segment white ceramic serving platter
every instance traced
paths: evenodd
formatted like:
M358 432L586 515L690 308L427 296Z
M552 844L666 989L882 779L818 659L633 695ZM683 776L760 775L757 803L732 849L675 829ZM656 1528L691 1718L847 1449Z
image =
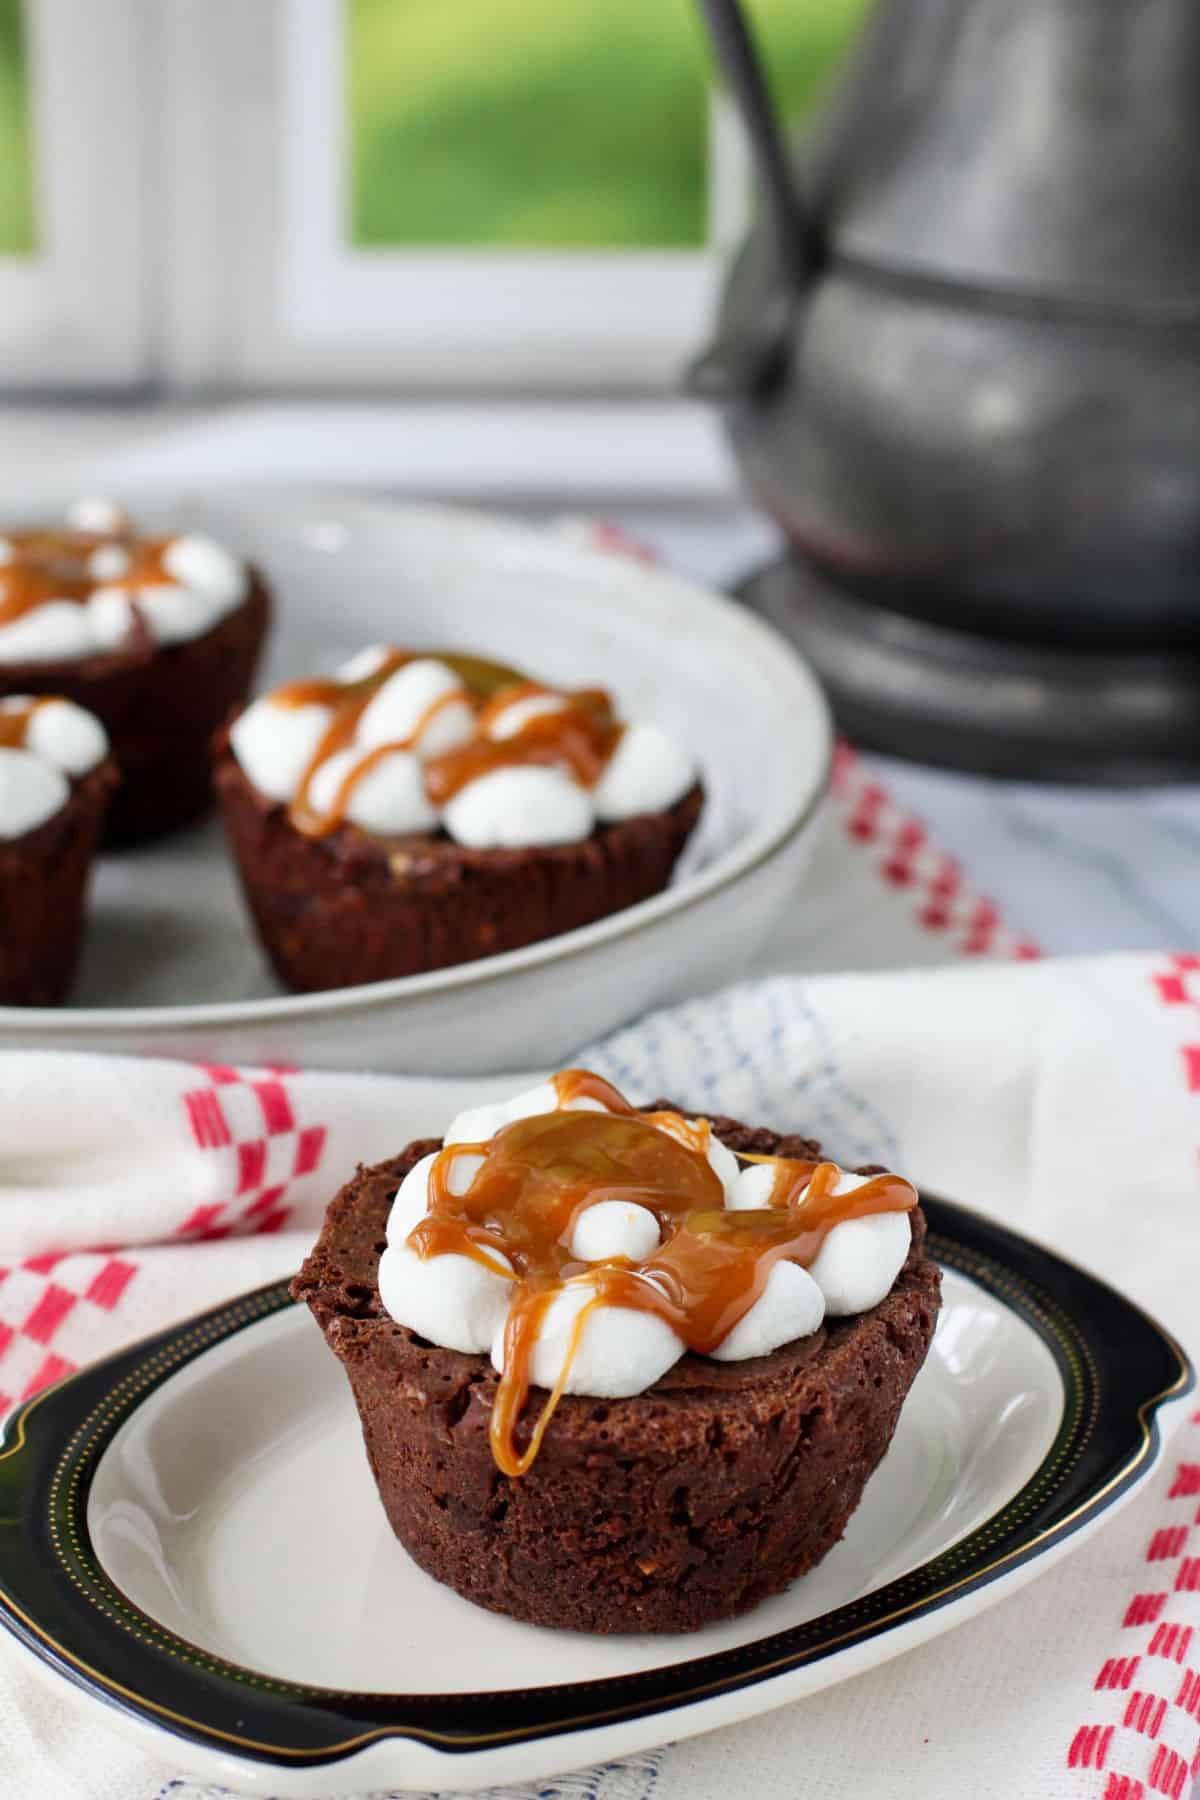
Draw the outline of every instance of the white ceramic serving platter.
M247 1793L298 1799L387 1788L458 1789L549 1776L745 1719L864 1671L980 1611L1078 1543L1149 1476L1192 1375L1177 1343L1112 1289L993 1221L929 1196L930 1247L945 1271L944 1304L930 1355L905 1405L894 1440L843 1540L815 1571L741 1619L684 1636L602 1638L541 1630L476 1609L418 1571L390 1534L372 1485L348 1386L305 1311L288 1305L284 1283L254 1292L75 1375L12 1415L0 1453L0 1620L52 1674L182 1772Z
M695 751L709 796L700 826L667 892L591 926L515 952L424 975L314 996L288 996L277 986L257 948L216 823L101 863L80 979L67 1007L0 1010L0 1047L70 1048L163 1054L217 1060L462 1074L549 1064L647 1008L735 976L794 897L814 842L819 803L827 785L832 741L827 709L813 675L780 638L735 603L659 569L563 541L549 532L448 508L244 490L236 494L120 494L137 519L151 529L186 526L211 532L262 566L277 596L277 614L262 685L329 669L370 641L473 650L565 684L608 685L625 716L658 718ZM23 515L54 516L66 496L46 495Z

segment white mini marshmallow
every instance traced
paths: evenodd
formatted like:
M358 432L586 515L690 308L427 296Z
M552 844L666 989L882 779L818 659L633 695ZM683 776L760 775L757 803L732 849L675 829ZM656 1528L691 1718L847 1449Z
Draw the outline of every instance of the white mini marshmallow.
M392 1202L386 1229L388 1245L403 1246L412 1230L428 1212L428 1184L430 1173L438 1155L435 1151L420 1159L403 1179Z
M450 801L444 811L444 826L455 841L474 849L513 848L578 842L590 836L594 824L589 793L558 768L537 764L497 768L467 783Z
M463 1111L454 1117L444 1135L444 1144L449 1145L459 1143L487 1143L505 1126L521 1119L552 1113L559 1110L585 1110L602 1112L607 1110L599 1101L587 1096L576 1096L563 1108L556 1088L551 1082L545 1082L516 1096L509 1101L491 1103Z
M428 1212L428 1189L430 1174L440 1153L435 1151L422 1158L404 1178L393 1200L386 1229L388 1243L403 1246L414 1228ZM465 1195L484 1160L483 1156L463 1154L452 1158L447 1186L451 1194Z
M653 1313L603 1304L588 1314L563 1391L607 1398L626 1397L644 1391L670 1369L683 1353L684 1345L670 1327ZM553 1300L543 1316L529 1365L533 1385L552 1390L568 1356L578 1312L595 1296L588 1276L568 1284ZM503 1326L496 1331L491 1351L493 1365L502 1374L504 1365Z
M117 535L129 530L130 518L124 508L112 500L107 498L89 496L78 499L67 508L65 517L68 530L85 534L102 536Z
M599 1262L621 1257L637 1262L645 1260L660 1246L659 1223L651 1210L632 1202L609 1200L598 1202L586 1208L576 1220L570 1241L570 1253L580 1261Z
M770 1207L777 1168L772 1164L754 1164L740 1169L732 1191L728 1196L726 1204L732 1210L765 1210Z
M43 662L85 657L93 653L96 647L86 607L66 599L51 599L27 612L7 625L0 626L0 663Z
M85 614L96 649L102 651L115 651L123 647L138 623L131 593L121 586L102 586L95 590L81 611Z
M475 733L475 715L459 677L436 658L419 658L402 666L385 681L362 713L356 733L356 743L366 748L389 743L407 743L432 705L451 693L462 693L461 701L441 707L412 747L423 757L439 754L469 740Z
M628 724L591 795L597 817L604 822L664 810L683 797L696 781L695 764L675 739L655 723Z
M239 764L253 785L270 799L283 802L290 801L332 721L331 709L315 704L292 706L278 704L267 696L252 703L236 720L230 732L230 743Z
M213 628L229 609L219 598L201 589L167 583L148 583L130 590L130 595L156 644L170 645L198 638ZM101 589L92 599L98 600L101 593L114 591Z
M62 772L29 750L17 748L0 748L0 839L10 840L18 838L49 820L65 805L70 793L69 783Z
M426 797L422 766L416 755L398 750L381 757L352 787L345 816L366 831L380 835L430 831L436 826L438 816ZM367 754L358 747L335 753L318 767L310 787L310 801L318 815L330 812L342 783Z
M563 695L553 694L527 696L511 701L498 710L488 725L487 736L493 741L505 741L515 736L535 718L564 710L567 703Z
M132 560L130 552L124 545L117 543L107 543L97 546L87 558L87 573L94 581L108 583L119 581L129 570Z
M379 1295L386 1311L396 1321L437 1345L468 1353L487 1353L507 1316L511 1295L511 1279L489 1268L475 1258L451 1253L424 1258L406 1246L389 1241L378 1266ZM491 1252L497 1267L512 1270L507 1258Z
M103 727L91 713L68 700L50 699L37 705L31 715L25 731L25 747L67 775L82 776L98 765L108 753L108 739Z
M378 671L390 654L388 647L384 645L367 646L350 658L335 671L335 679L347 685L368 679Z
M889 1292L908 1255L911 1241L911 1224L908 1212L887 1212L844 1222L829 1232L809 1271L823 1293L828 1314L838 1316L862 1312L880 1303Z
M217 609L216 616L222 616L245 600L250 587L249 574L245 564L224 546L208 536L194 533L179 536L170 541L162 553L162 567L175 583L210 599Z
M796 1263L780 1260L772 1266L762 1293L711 1354L716 1361L736 1361L768 1354L780 1346L812 1333L820 1326L826 1310L822 1290L809 1272Z

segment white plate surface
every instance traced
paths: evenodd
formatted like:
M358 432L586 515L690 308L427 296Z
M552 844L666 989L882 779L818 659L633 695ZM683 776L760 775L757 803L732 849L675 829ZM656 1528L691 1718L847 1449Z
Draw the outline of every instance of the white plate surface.
M763 1638L869 1592L939 1553L989 1517L1024 1484L1047 1453L1063 1411L1063 1384L1047 1347L1021 1319L966 1278L946 1272L943 1310L930 1356L906 1404L897 1434L843 1540L816 1571L742 1619L683 1637L595 1638L533 1628L475 1608L419 1571L392 1537L373 1488L347 1383L303 1310L290 1308L207 1352L155 1391L120 1430L98 1465L87 1511L98 1558L115 1585L152 1618L202 1648L268 1676L364 1691L442 1693L534 1687L652 1669ZM580 1761L580 1740L567 1735L525 1747L497 1765L486 1756L447 1763L423 1745L396 1742L369 1751L386 1780L462 1787L510 1773L535 1776ZM861 1669L863 1657L835 1655L782 1683L768 1681L739 1695L735 1716L745 1716ZM606 1756L656 1743L664 1723L640 1719L602 1733ZM671 1715L670 1735L679 1737L723 1721L729 1710L711 1702ZM319 1775L283 1777L275 1770L263 1775L272 1792L320 1793ZM967 1611L952 1603L933 1615L921 1635L948 1627ZM877 1639L867 1661L880 1661L910 1639Z
M186 523L232 543L264 569L278 598L277 616L263 683L329 669L366 643L380 640L478 651L561 683L610 686L625 717L659 719L694 750L709 796L700 826L668 892L578 932L455 969L319 996L284 996L267 969L240 903L220 830L214 822L157 846L102 860L80 980L66 1009L0 1009L0 1044L144 1051L218 1058L462 1073L551 1062L642 1010L737 972L792 898L813 842L812 821L827 778L831 739L827 711L811 673L769 629L733 603L668 573L562 541L548 532L450 509L280 494L162 498L121 496L149 527Z

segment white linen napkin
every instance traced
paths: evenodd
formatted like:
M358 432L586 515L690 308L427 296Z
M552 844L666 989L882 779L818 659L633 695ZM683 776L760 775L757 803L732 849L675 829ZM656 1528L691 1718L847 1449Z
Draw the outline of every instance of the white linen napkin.
M1200 1351L1200 958L1142 956L758 981L642 1021L582 1055L638 1099L666 1092L685 1104L813 1133L845 1160L884 1159L925 1184L1000 1216L1110 1278ZM884 1800L908 1792L930 1800L1132 1800L1185 1795L1200 1736L1200 1415L1195 1402L1151 1485L1081 1550L987 1614L873 1672L760 1719L597 1772L540 1783L532 1793L620 1800L721 1800L732 1791L763 1799ZM297 1267L329 1196L358 1159L373 1160L442 1125L457 1107L514 1087L514 1080L437 1082L10 1053L0 1057L0 1389L12 1397L171 1320ZM194 1800L198 1791L32 1676L21 1650L0 1646L0 1756L4 1793L35 1800Z

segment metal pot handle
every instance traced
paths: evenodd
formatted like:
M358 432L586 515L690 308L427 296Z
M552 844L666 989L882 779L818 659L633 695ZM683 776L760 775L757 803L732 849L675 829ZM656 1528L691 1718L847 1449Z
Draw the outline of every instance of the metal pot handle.
M684 378L688 390L699 397L722 400L771 385L781 370L794 319L796 303L814 272L815 234L793 179L785 139L776 116L749 23L738 0L700 0L716 57L737 107L748 138L767 214L778 268L778 287L765 301L753 331L719 339L693 362Z

